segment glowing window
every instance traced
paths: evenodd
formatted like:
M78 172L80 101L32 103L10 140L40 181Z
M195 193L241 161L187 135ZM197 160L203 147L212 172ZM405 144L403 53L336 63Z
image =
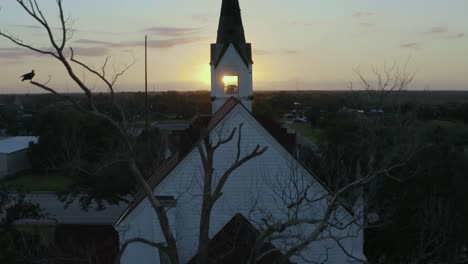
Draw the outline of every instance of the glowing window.
M238 94L239 92L239 76L225 76L223 77L224 89L226 94Z

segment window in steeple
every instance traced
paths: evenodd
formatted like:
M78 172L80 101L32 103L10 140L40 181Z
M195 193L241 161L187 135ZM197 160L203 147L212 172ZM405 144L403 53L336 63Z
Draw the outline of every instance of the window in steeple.
M239 94L239 76L224 76L223 79L225 94Z

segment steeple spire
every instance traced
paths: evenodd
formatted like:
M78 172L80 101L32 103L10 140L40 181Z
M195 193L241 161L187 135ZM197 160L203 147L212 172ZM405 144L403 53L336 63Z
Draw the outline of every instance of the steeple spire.
M239 2L238 0L223 0L221 10L217 35L217 43L212 45L211 58L211 65L217 66L230 44L233 44L239 54L246 65L252 64L252 58L251 45L246 41Z
M245 36L242 22L240 6L238 0L223 0L220 17L218 29L217 42L215 43L222 44L228 44L232 43L237 44L246 44Z

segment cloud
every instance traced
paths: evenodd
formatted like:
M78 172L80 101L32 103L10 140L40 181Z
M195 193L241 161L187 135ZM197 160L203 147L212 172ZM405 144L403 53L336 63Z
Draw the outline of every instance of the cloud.
M14 27L27 29L36 30L43 30L44 28L43 26L37 25L32 25L14 24L16 25L11 25ZM60 27L51 27L52 30L57 31L62 31L62 28ZM76 32L85 32L77 29L76 29L70 28L69 31ZM46 34L45 32L44 34Z
M300 53L300 51L291 49L286 49L271 51L273 50L255 49L253 53L254 53L254 55L262 56L279 55L295 55Z
M113 46L117 44L115 43L114 43L103 41L88 39L80 39L73 42L76 43L88 45L100 45Z
M173 38L175 39L157 40L152 40L148 41L148 47L153 48L160 48L158 49L165 48L170 48L181 45L184 45L200 41L203 38ZM143 45L143 42L133 42L133 45Z
M30 50L24 48L16 47L11 48L0 48L0 59L17 60L22 59L26 57L30 57L34 56L36 57L47 56L49 55L40 54ZM79 56L89 57L102 56L107 55L109 50L105 47L75 47L74 50L75 54ZM46 48L39 48L43 50L49 50Z
M151 34L154 34L162 36L171 37L178 37L195 34L195 33L199 33L201 30L201 28L195 27L196 28L192 28L186 27L187 28L181 27L152 27L144 29L144 32Z
M263 56L268 56L277 54L282 55L295 55L299 53L300 53L300 51L291 49L285 49L273 51L269 50L259 49L255 49L254 51L254 55Z
M193 14L192 17L193 20L196 21L203 23L206 23L216 21L216 16L212 15L214 14L202 13L198 13L200 14Z
M12 60L21 59L27 56L44 56L44 55L36 53L30 50L23 48L16 47L12 48L0 48L0 59L7 59Z
M375 15L375 13L367 11L356 11L353 13L353 17L357 18L361 18L373 16Z
M34 25L21 25L17 24L19 25L14 25L12 26L22 28L33 29L40 29L44 28L42 26Z
M402 44L401 45L402 48L414 49L418 49L422 47L423 43L419 42L411 42Z
M263 55L271 55L274 53L268 50L258 49L256 49L252 52L256 55L262 56Z
M360 25L368 27L372 27L376 25L375 24L367 22L361 22Z
M97 57L101 56L108 55L109 51L109 49L105 47L77 47L73 49L75 54L75 55L85 57Z
M465 33L459 33L455 34L447 36L448 39L460 39L465 37L466 36Z
M118 32L120 33L114 32L105 31L95 30L84 30L72 28L68 29L74 33L79 32L85 33L98 34L103 35L101 34L117 35L130 33L134 33L132 32ZM33 25L15 24L10 25L13 27L28 29L33 30L43 30L44 28L43 26L37 25ZM60 31L63 29L60 27L50 27L55 31Z
M448 31L449 30L445 27L441 26L435 26L437 27L433 27L423 33L428 34L438 34L447 33Z
M192 43L202 40L202 38L196 37L187 37L183 38L174 38L158 40L148 40L148 47L151 48L164 49ZM110 42L97 40L87 39L79 39L74 43L89 45L100 45L112 48L127 48L139 46L143 46L145 41L134 41L114 42Z
M295 55L299 53L299 52L298 50L285 49L281 51L283 52L281 53L288 55Z

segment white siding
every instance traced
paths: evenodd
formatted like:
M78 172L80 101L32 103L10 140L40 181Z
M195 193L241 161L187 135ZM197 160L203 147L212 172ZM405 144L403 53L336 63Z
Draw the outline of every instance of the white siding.
M24 149L13 153L11 153L7 156L8 166L8 174L11 175L30 168L30 161L28 155L28 149Z
M212 64L211 75L211 95L217 98L212 105L212 109L213 113L223 106L226 101L232 96L233 96L241 100L241 101L247 109L251 110L252 106L252 102L248 97L253 95L252 65L247 66L232 44L231 44L226 51L220 62L216 68ZM239 95L225 95L224 88L223 77L227 75L235 75L239 76Z
M7 153L0 153L0 179L10 176L22 171L26 170L30 168L30 163L27 152L27 148L22 150L18 151L6 154Z
M300 166L291 157L252 117L242 106L238 105L213 132L213 142L217 131L227 133L234 127L238 127L240 123L244 124L242 130L242 151L244 155L254 149L257 144L270 147L263 155L248 162L234 172L223 189L223 195L213 208L210 235L214 235L237 213L241 213L255 225L268 213L272 214L275 219L284 219L290 193L293 198L296 187L300 189L310 185L308 196L317 198L325 194L325 190ZM178 246L181 263L187 263L196 252L197 248L199 220L200 219L202 170L198 152L194 150L179 165L156 189L155 193L159 195L173 195L177 197L177 207L174 211L175 215L174 231L178 240ZM145 200L121 225L128 225L129 230L124 236L130 238L129 234L136 235L143 234L157 242L163 241L157 226L155 216ZM318 261L325 258L325 246L331 248L328 252L328 263L349 263L348 258L333 241L325 240L313 244L303 251L306 258ZM215 182L220 176L235 158L237 142L234 140L219 149L215 155ZM123 263L151 263L141 261L153 259L155 254L145 250L140 246L134 246L125 253ZM301 208L301 215L312 217L316 217L323 213L323 203L317 203L313 205ZM348 250L359 253L359 247L363 242L360 236L358 240L349 239L343 243ZM356 233L357 227L353 226L345 230L333 230L334 235L347 236L349 232ZM311 230L313 226L301 226L290 232L299 231L305 234ZM336 214L341 218L351 218L343 208ZM279 241L274 245L279 248L283 248L285 241ZM305 263L300 257L292 259L299 263ZM358 244L358 247L353 246L353 242Z

